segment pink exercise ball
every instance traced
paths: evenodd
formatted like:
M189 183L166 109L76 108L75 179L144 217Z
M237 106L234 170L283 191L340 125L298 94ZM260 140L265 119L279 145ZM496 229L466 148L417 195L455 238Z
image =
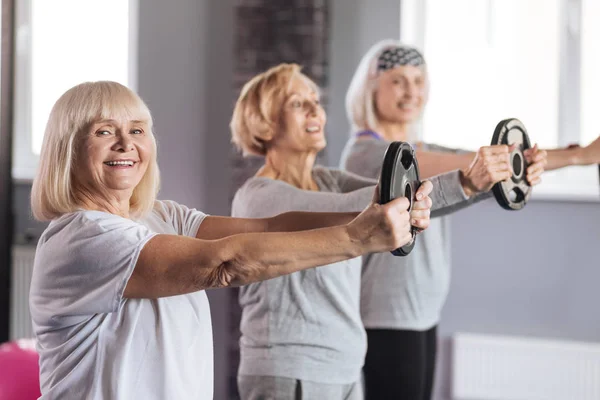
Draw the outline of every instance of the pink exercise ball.
M0 345L0 400L33 400L38 399L41 395L39 381L39 357L35 349L35 341L32 339L22 339L5 343Z

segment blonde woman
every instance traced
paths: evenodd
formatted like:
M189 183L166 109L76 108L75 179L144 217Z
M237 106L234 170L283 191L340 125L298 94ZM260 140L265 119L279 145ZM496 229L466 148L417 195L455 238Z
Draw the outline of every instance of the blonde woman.
M157 201L159 174L151 113L135 93L116 82L90 82L75 86L61 96L52 109L47 125L40 158L40 169L33 183L32 208L36 219L51 221L38 243L30 293L30 307L40 359L41 399L213 399L213 358L211 316L205 289L241 285L359 256L367 252L391 250L411 239L407 199L399 199L384 206L368 205L363 213L290 213L262 219L246 219L210 216L171 201Z

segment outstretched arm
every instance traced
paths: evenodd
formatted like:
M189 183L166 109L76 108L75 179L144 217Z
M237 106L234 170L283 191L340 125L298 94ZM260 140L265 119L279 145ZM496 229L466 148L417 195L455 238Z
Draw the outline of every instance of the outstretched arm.
M373 204L347 225L290 233L253 233L239 234L216 240L203 240L175 235L156 235L145 244L138 257L132 274L125 289L124 296L128 298L156 298L184 294L205 289L241 285L268 279L313 267L356 257L366 253L388 251L403 246L411 240L407 198L399 198L385 205Z

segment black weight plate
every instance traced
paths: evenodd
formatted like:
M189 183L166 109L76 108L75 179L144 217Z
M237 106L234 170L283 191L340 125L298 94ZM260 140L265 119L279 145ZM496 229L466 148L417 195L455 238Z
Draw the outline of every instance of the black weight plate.
M512 118L500 121L497 125L494 132L491 143L493 145L507 145L518 144L517 148L511 153L510 160L513 173L511 179L496 183L492 189L494 195L499 205L508 210L519 210L523 208L529 199L531 195L532 188L526 180L526 171L529 164L526 161L523 151L531 147L530 141L526 130L523 124L517 119Z
M420 185L418 165L414 151L408 143L396 141L390 144L387 149L384 158L381 171L379 196L381 204L385 204L394 199L400 197L407 197L410 203L409 210L410 211L415 200L416 192ZM415 244L417 229L413 227L411 242L391 252L396 256L406 256L411 252Z

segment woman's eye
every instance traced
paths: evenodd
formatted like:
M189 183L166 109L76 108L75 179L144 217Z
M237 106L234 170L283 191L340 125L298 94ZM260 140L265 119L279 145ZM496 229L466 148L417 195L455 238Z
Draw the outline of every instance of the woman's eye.
M111 132L107 130L100 130L96 132L97 135L102 136L106 136L111 134Z
M292 103L292 107L297 108L301 107L302 103L301 105L301 102L296 100L297 101L293 101Z
M133 134L141 134L144 132L140 129L134 129L130 132Z

